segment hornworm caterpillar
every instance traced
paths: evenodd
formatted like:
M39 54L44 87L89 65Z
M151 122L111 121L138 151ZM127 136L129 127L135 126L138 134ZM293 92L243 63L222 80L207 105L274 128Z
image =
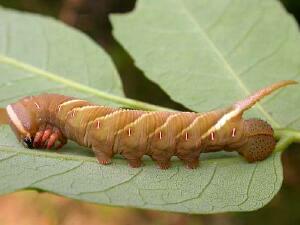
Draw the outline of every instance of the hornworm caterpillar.
M236 151L250 162L262 160L271 154L276 145L272 127L265 121L258 119L243 120L242 116L243 112L251 107L262 98L277 89L298 82L289 80L278 82L268 87L262 89L245 99L225 108L203 113L187 112L149 112L137 110L127 110L96 105L84 100L75 99L71 97L55 94L48 94L26 97L13 104L7 105L6 110L10 125L17 138L28 148L60 148L70 139L81 145L92 149L98 161L102 164L109 164L114 154L120 154L124 156L132 167L139 167L142 163L141 159L143 155L148 155L157 162L160 168L165 169L170 166L170 158L175 155L180 159L190 168L195 168L199 165L199 153L223 150L228 151Z

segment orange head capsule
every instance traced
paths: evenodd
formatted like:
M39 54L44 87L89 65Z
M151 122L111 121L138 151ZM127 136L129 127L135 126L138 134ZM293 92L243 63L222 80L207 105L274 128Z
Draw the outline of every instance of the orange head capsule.
M35 107L29 107L29 105L33 103L27 98L25 98L16 103L8 105L6 108L6 111L9 118L9 123L17 138L25 147L29 148L33 148L33 138L35 133L37 132L38 126L36 123L36 118L34 118L36 114L34 108Z

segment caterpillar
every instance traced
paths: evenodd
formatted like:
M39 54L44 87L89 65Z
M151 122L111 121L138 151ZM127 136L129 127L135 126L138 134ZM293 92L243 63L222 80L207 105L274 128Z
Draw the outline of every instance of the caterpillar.
M177 156L189 169L198 167L200 153L224 150L229 151L236 151L248 161L252 162L262 160L268 157L274 149L276 143L272 127L265 121L258 119L243 119L242 116L244 111L250 108L263 97L280 88L298 82L290 80L275 83L256 92L245 99L224 108L202 113L190 112L168 112L161 111L153 112L115 108L97 105L84 100L76 99L72 97L56 94L44 94L26 97L6 107L6 112L10 126L18 139L28 148L40 148L57 149L63 147L69 138L81 145L92 149L99 163L106 165L110 163L114 154L120 154L127 159L130 166L139 168L142 164L142 156L149 155L162 170L170 167L170 160L172 156Z

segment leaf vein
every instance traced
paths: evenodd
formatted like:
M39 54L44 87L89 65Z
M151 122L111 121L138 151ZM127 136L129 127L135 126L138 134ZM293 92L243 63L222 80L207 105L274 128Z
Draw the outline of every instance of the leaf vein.
M241 39L237 41L236 45L226 54L226 57L230 57L243 43L251 34L254 30L254 28L258 25L262 18L264 14L265 10L263 9L257 18L247 31Z
M76 195L79 195L88 194L108 192L113 189L120 186L130 182L136 177L142 173L143 172L143 168L140 169L140 170L129 178L124 180L124 181L121 182L111 186L104 189L93 191L91 191L81 192Z
M249 197L249 193L251 185L253 181L256 170L258 166L258 163L256 163L254 168L253 169L252 173L250 177L249 182L247 186L246 196L244 200L240 203L238 204L238 208L239 207L248 201Z
M288 39L289 35L286 35L285 37L273 51L267 55L263 57L258 59L258 60L248 67L241 72L240 71L239 76L241 76L247 73L254 67L262 63L268 59L269 59L279 53L279 52L284 45ZM288 33L287 31L286 33Z
M68 173L78 168L83 165L84 162L82 162L84 161L80 162L76 165L68 169L61 172L52 174L37 180L33 182L29 185L27 186L30 187L31 187L39 183L52 178L54 177L63 175Z

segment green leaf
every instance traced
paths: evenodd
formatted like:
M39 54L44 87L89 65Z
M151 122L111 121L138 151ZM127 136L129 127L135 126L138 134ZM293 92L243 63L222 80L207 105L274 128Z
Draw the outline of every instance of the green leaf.
M95 93L89 92L83 92L69 86L67 82L63 81L57 82L57 79L65 78L68 81L72 81L83 86L100 89L100 90L117 95L122 95L122 89L120 80L116 70L107 54L86 36L63 24L57 22L53 19L27 13L22 13L0 8L0 69L1 74L0 87L1 105L5 105L20 98L20 97L48 92L55 92L87 99L94 99ZM39 69L52 74L48 79L35 73ZM26 70L19 68L22 62L32 66L31 70ZM17 60L14 65L7 65L7 60ZM102 103L109 103L106 100Z
M0 126L0 193L4 194L22 189L35 188L82 200L103 204L125 206L193 213L209 213L229 211L245 211L257 209L270 201L280 188L282 180L282 169L280 161L280 153L273 154L269 159L259 163L249 164L234 154L216 153L202 156L201 167L195 170L188 170L175 159L171 169L165 171L157 169L149 159L145 160L145 166L138 169L129 168L126 161L118 158L114 160L112 165L106 166L99 165L90 151L83 150L74 143L70 143L58 153L24 149L16 140L8 126ZM107 55L94 43L85 36L51 19L31 14L0 9L0 105L4 106L21 97L46 92L56 92L70 95L90 100L103 104L121 104L145 108L157 109L160 108L121 97L122 93L120 82L115 69ZM175 83L176 79L170 77L170 83ZM156 67L150 60L151 66Z
M287 79L292 79L300 81L300 39L298 27L293 18L289 16L277 0L253 0L249 1L227 0L222 1L190 0L139 0L133 13L125 15L112 15L115 36L132 56L137 66L142 69L147 77L157 83L169 94L171 98L196 111L205 111L229 105L236 101L245 97L257 89L268 85L275 81ZM288 127L300 130L300 109L299 100L300 84L293 87L289 87L275 94L250 111L249 116L261 117L267 119L273 126L281 128Z
M294 19L289 16L277 0L258 1L214 0L210 1L178 0L151 1L145 0L139 0L133 13L125 15L115 15L111 17L114 28L114 35L132 56L136 64L145 74L150 79L158 84L169 94L171 98L196 111L205 111L229 105L236 101L245 97L257 89L268 85L275 81L289 79L300 80L300 42L299 31ZM243 169L250 167L240 158L222 159L232 166L239 165L235 173L227 171L224 167L223 178L213 178L208 188L215 188L214 194L203 192L200 198L211 199L207 202L203 200L198 202L196 212L200 213L211 213L223 211L244 211L256 209L261 207L271 200L281 183L282 175L280 158L277 154L260 164L264 169L253 172L251 177L242 174ZM276 134L279 138L283 137L278 146L277 151L283 151L292 141L299 141L300 116L299 97L300 85L279 91L263 101L247 113L246 117L259 117L267 120L277 129ZM241 190L248 192L245 196L252 196L253 204L249 203L246 197L244 207L238 207L238 196ZM219 183L227 182L228 176L239 181L231 187ZM258 196L271 188L274 192L264 197ZM255 180L268 180L269 183L253 182ZM248 183L247 189L242 184ZM220 205L227 205L220 210ZM289 132L287 128L296 129ZM220 159L213 161L219 163ZM204 175L203 180L208 177Z
M32 188L39 189L81 200L104 204L136 207L190 213L212 213L216 212L253 210L263 206L278 192L282 181L282 171L279 153L274 154L266 160L260 163L249 164L231 155L225 155L212 156L202 161L201 167L195 170L186 169L180 162L175 161L169 170L160 170L149 160L145 160L145 166L137 169L129 168L126 162L122 159L114 159L113 164L107 166L99 165L93 157L86 152L86 156L80 151L74 152L78 147L72 144L63 149L61 153L52 153L41 151L24 149L17 144L8 127L1 126L0 131L1 150L0 157L0 193L6 193L26 188Z

